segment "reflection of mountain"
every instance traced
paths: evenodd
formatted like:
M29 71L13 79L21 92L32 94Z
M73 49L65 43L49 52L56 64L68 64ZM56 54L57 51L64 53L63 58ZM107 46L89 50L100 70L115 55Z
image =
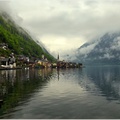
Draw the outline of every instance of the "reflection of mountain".
M0 115L1 115L17 105L19 101L23 101L32 95L36 89L37 90L39 88L44 86L50 78L51 75L52 77L52 70L48 69L37 70L33 69L25 69L23 70L12 70L0 71L0 101L2 98L3 102L3 103L0 110Z
M86 43L80 47L77 51L78 52L77 57L80 62L89 63L93 63L93 64L97 63L98 65L98 63L111 64L120 64L120 33L108 33L104 35L100 38L95 40L96 41Z
M84 80L86 79L86 81L84 81L80 82L79 84L83 86L84 86L85 89L94 93L97 92L97 96L99 94L103 96L106 96L108 100L117 99L119 99L120 97L120 82L119 80L120 76L119 72L120 74L120 67L115 66L113 67L109 67L105 66L107 67L88 67L86 70L86 75L84 75Z

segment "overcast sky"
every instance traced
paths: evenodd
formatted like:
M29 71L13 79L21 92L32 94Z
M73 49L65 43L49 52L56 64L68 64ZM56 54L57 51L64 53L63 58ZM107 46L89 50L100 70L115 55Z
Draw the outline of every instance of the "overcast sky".
M58 54L58 52L61 54L71 50L76 49L81 46L81 45L87 41L93 40L94 38L103 34L106 32L120 30L120 0L0 0L0 8L5 9L12 15L13 15L15 20L22 26L28 30L34 36L43 43L46 47L51 53ZM2 1L6 1L7 2L2 2Z

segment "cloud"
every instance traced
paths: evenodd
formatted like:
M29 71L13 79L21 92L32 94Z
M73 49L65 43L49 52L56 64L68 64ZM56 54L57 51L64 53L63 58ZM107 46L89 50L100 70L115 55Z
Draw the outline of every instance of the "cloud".
M105 58L110 59L116 57L113 55L108 54L110 53L105 53L107 54L103 54L105 55L101 58Z
M112 44L110 48L113 50L118 50L119 52L120 48L120 37L118 37L114 39L114 43Z
M11 2L8 0L0 0L0 11L4 11L5 12L11 11L9 4Z
M120 26L119 24L118 24L120 20L119 13L120 8L120 4L115 3L111 2L107 2L87 1L78 1L73 3L73 0L71 0L69 4L65 4L69 2L68 1L64 2L65 1L56 2L53 0L52 0L51 4L49 1L45 2L39 2L39 5L42 4L38 9L38 5L37 4L36 9L32 10L28 9L25 11L27 12L21 13L21 17L22 17L27 21L24 21L24 25L30 29L36 32L36 35L51 34L59 35L64 36L84 36L89 39L91 39L98 35L107 31L114 30L118 30ZM34 8L34 3L32 7ZM54 1L54 5L53 3Z
M87 41L91 41L95 39L95 37L100 36L106 32L111 31L116 31L120 30L120 17L119 13L120 9L120 1L118 0L65 0L34 0L36 1L30 0L11 0L10 4L12 11L14 11L15 15L20 17L22 19L18 20L15 20L21 25L29 31L30 31L32 35L36 37L44 43L47 48L51 50L51 52L57 51L56 52L58 53L59 51L63 52L68 50L68 51L74 48L76 49L81 46L81 45Z
M18 13L14 8L14 6L11 6L12 0L0 0L0 13L5 12L10 16L12 17L14 21L16 21L20 26L21 21L23 20L18 14Z
M83 39L79 37L77 37L75 38L62 36L52 35L48 34L50 35L41 36L43 37L37 38L43 40L46 48L47 48L52 54L54 50L54 53L55 57L58 53L62 55L66 53L67 55L68 49L69 47L69 51L73 50L79 47L79 44L76 43L79 43L80 39ZM84 41L81 40L81 42L85 43L84 42ZM74 38L74 42L73 40Z
M88 53L89 54L95 47L99 42L101 40L98 39L97 41L89 42L89 44L84 47L83 47L78 50L78 54L82 55L86 54L86 58Z

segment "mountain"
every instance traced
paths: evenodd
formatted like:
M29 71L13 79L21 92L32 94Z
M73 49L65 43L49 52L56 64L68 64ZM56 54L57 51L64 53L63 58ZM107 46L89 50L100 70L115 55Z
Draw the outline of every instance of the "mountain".
M94 41L83 44L80 48L77 49L77 56L76 56L78 61L79 61L86 64L120 64L120 32L116 32L114 33L107 33L103 35L103 36L99 38L94 40Z
M55 59L45 48L41 43L36 40L33 39L23 28L16 24L8 14L4 12L0 12L0 45L4 43L5 45L6 43L8 47L9 48L5 50L1 48L0 49L0 56L5 56L5 57L10 55L12 52L16 55L23 55L27 56L31 58L33 57L37 58L41 58L42 53L43 54L49 59L47 60L54 61Z

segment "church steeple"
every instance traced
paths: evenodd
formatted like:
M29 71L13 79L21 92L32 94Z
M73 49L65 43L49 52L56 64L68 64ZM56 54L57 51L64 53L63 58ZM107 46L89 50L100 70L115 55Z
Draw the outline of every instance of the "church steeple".
M59 53L57 59L59 62Z

